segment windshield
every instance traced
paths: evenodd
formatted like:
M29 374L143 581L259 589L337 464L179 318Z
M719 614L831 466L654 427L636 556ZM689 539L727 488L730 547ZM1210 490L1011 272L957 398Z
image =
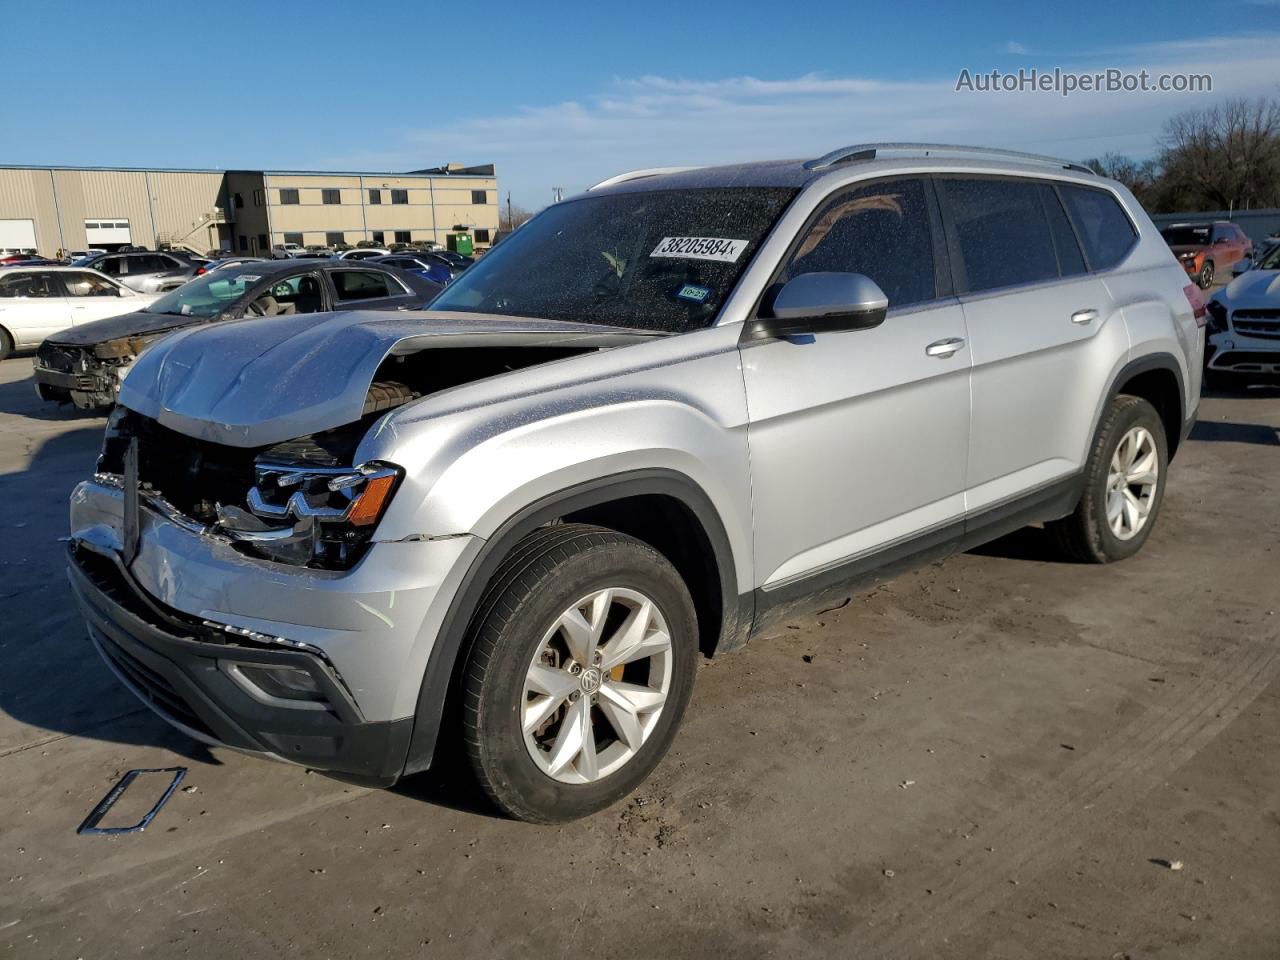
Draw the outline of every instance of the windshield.
M603 324L680 333L710 325L772 226L798 191L788 188L706 188L590 196L549 207L464 272L433 301L430 308Z
M1185 225L1168 227L1160 231L1169 246L1194 245L1208 245L1210 229L1208 225L1192 226Z
M1280 270L1280 243L1272 245L1266 249L1256 264L1256 269L1269 270Z
M245 294L248 289L262 279L262 275L247 269L226 268L197 277L151 304L146 312L198 317L212 317L228 309Z

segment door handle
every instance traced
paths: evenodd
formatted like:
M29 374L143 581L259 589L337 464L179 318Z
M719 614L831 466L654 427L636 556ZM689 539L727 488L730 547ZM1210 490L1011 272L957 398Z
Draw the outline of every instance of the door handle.
M1085 309L1077 311L1071 315L1071 322L1075 324L1082 325L1089 323L1098 318L1098 311L1095 309Z
M961 349L965 344L965 340L961 338L946 338L929 344L925 350L927 356L942 358L949 358Z

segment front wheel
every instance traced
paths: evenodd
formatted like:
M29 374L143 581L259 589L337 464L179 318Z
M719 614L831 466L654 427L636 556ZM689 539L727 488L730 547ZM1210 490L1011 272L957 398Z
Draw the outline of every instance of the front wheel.
M1163 497L1168 458L1166 433L1157 411L1146 399L1122 394L1113 400L1105 413L1085 470L1085 483L1081 500L1072 514L1048 526L1065 552L1081 562L1104 563L1125 559L1140 550L1154 526Z
M578 524L563 524L539 529L517 545L496 576L479 608L472 634L473 646L463 679L463 733L471 763L484 790L498 807L515 818L546 823L572 820L603 809L630 792L650 774L671 744L691 693L697 654L697 617L686 585L669 562L645 543L608 529Z

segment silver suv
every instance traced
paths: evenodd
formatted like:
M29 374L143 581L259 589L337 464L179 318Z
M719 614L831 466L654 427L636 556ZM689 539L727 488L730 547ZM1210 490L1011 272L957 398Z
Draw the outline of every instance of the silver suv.
M445 742L461 744L490 798L513 817L562 821L600 809L638 786L668 749L689 699L698 655L721 655L825 593L1043 521L1071 557L1101 564L1137 553L1156 524L1171 458L1195 421L1203 355L1204 304L1146 215L1125 188L1066 161L975 149L897 144L852 146L813 160L637 172L617 177L539 214L446 288L425 313L282 316L177 332L141 355L124 382L95 476L76 487L71 503L70 577L97 649L134 693L191 736L381 785L429 767Z

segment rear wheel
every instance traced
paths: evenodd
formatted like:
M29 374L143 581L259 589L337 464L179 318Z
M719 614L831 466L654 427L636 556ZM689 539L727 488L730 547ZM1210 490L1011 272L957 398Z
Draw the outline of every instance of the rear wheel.
M692 690L697 648L696 614L687 588L671 564L648 545L614 531L580 524L563 524L537 530L515 548L482 601L473 632L473 647L463 679L463 734L470 760L482 787L497 806L513 817L534 822L562 822L597 812L629 793L649 775L671 744Z
M1147 400L1125 394L1114 398L1106 412L1085 469L1085 485L1081 500L1072 514L1047 526L1067 554L1083 562L1106 563L1130 557L1141 548L1153 528L1162 502L1168 457L1166 435L1159 414Z
M0 361L7 359L13 351L14 347L14 342L12 336L4 329L0 327Z
M1206 262L1202 267L1198 277L1198 284L1203 289L1207 289L1212 286L1215 276L1215 269L1212 262Z

